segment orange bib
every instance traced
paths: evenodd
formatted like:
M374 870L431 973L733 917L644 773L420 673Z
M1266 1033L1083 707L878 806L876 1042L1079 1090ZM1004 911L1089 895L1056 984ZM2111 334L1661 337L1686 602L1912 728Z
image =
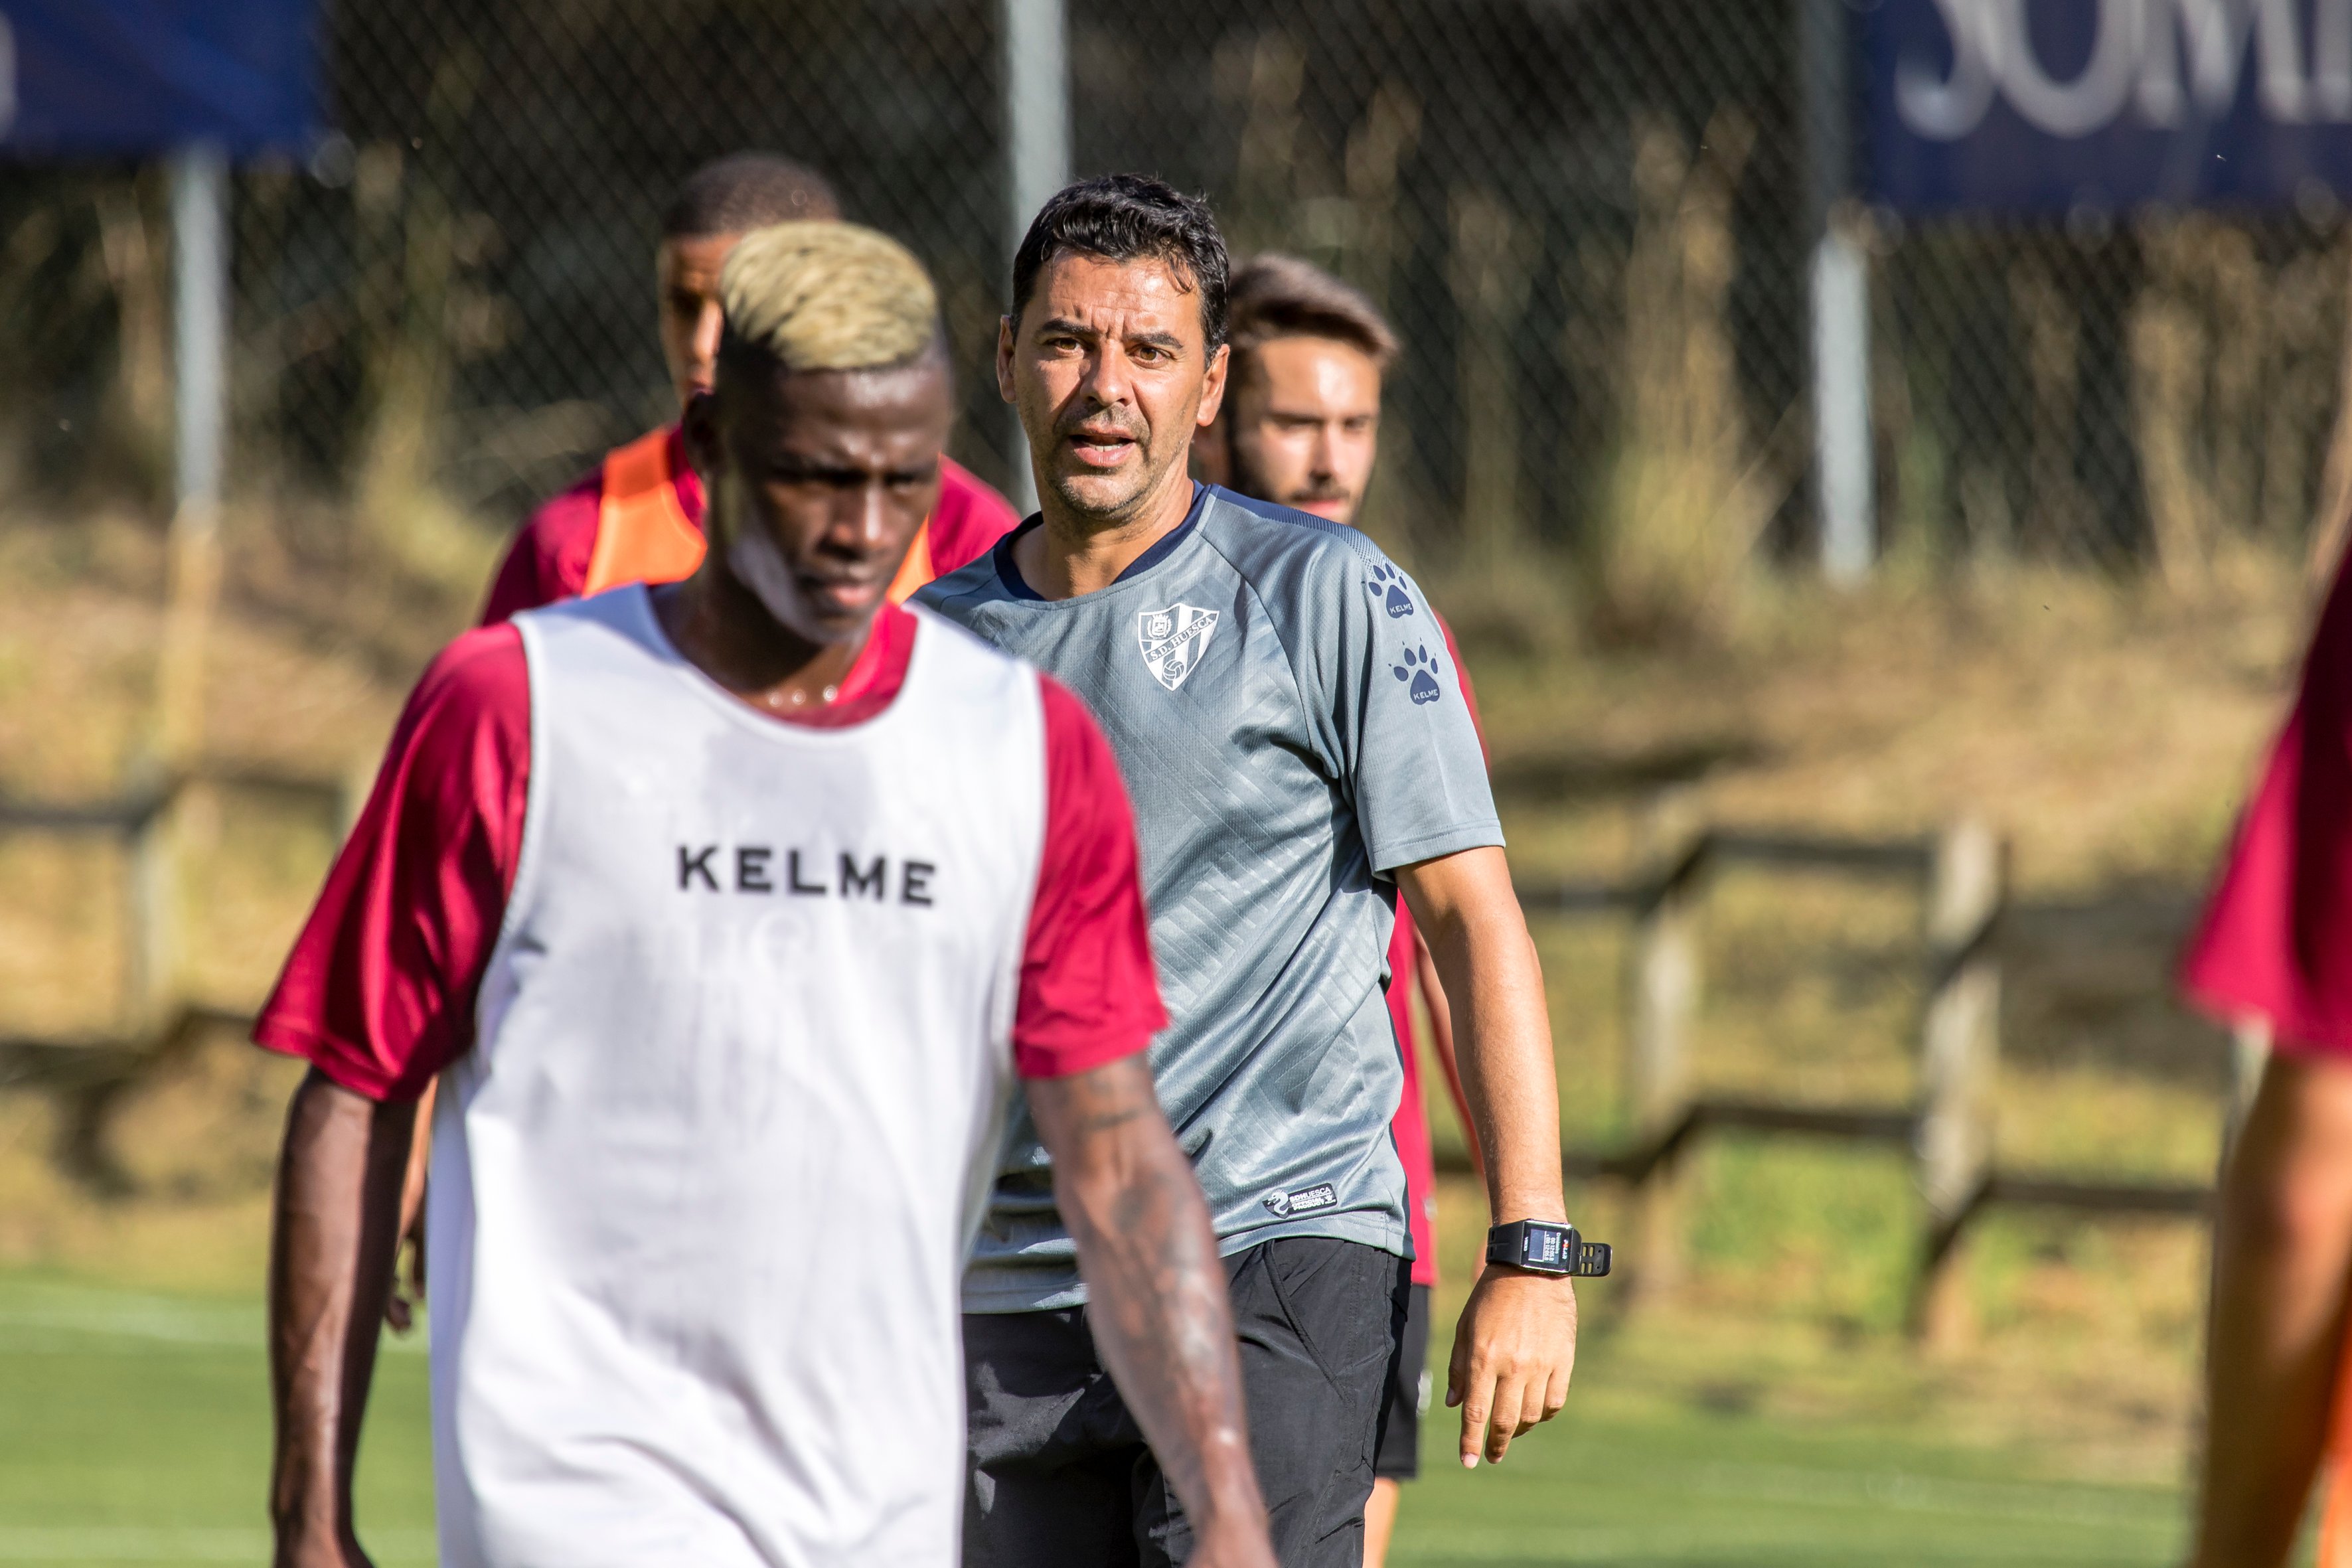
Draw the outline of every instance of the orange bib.
M609 453L604 464L597 533L582 593L583 596L631 582L656 584L680 580L695 572L707 550L705 535L683 512L669 459L670 430L656 430ZM886 595L892 605L901 604L935 577L925 520Z
M659 429L611 451L604 461L597 533L583 590L583 596L632 582L664 583L684 579L698 566L707 547L702 532L687 517L679 502L668 457L671 432Z

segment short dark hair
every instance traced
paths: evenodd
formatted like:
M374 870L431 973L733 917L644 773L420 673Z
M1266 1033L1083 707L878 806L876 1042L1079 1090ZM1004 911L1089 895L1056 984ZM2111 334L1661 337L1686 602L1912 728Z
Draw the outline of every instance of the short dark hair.
M1307 336L1331 339L1359 350L1384 373L1400 351L1395 333L1371 300L1360 289L1302 258L1278 253L1265 253L1250 259L1233 274L1230 289L1230 338L1237 361L1268 342L1286 337Z
M1037 276L1051 258L1066 251L1120 263L1147 257L1166 262L1180 283L1199 292L1206 343L1212 353L1227 340L1229 263L1225 243L1204 197L1186 195L1159 179L1133 174L1117 174L1075 183L1050 198L1031 224L1013 261L1012 314L1017 320L1032 298Z
M779 154L744 151L702 165L685 180L663 214L660 237L665 240L747 233L753 229L789 221L838 218L841 215L837 195L823 176L806 165Z

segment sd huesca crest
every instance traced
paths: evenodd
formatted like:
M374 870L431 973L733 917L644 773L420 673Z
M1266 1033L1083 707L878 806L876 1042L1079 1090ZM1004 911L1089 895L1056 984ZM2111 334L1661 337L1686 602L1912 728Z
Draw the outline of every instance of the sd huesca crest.
M1148 669L1166 689L1176 691L1204 656L1219 619L1217 611L1180 604L1159 610L1139 612L1138 618L1138 641Z

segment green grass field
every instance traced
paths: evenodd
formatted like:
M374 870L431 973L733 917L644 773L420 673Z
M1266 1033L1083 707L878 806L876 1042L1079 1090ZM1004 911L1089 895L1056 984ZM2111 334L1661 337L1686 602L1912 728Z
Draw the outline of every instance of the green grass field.
M2157 1564L2168 1562L2179 1540L2179 1495L2168 1488L2062 1479L2064 1454L1953 1446L1778 1415L1721 1413L1661 1400L1602 1343L1594 1346L1570 1414L1522 1443L1502 1467L1465 1473L1450 1461L1451 1422L1441 1409L1427 1432L1431 1475L1410 1491L1394 1560L1401 1565L1597 1564ZM268 1430L257 1305L20 1275L0 1275L0 1563L78 1565L265 1561L261 1503ZM433 1561L424 1357L404 1344L383 1358L362 1452L362 1534L383 1568Z

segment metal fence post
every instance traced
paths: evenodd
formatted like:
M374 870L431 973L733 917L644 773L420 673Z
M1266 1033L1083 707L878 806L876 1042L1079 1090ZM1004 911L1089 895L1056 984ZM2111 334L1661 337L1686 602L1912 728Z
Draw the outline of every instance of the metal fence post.
M1992 1095L1998 1054L2000 978L1992 940L2005 895L2004 847L1987 824L1971 819L1948 828L1936 847L1926 910L1930 985L1923 1022L1922 1096L1916 1142L1919 1184L1927 1210L1927 1232L1912 1316L1915 1331L1931 1342L1948 1342L1967 1331L1965 1300L1954 1259L1961 1230L1985 1194L1992 1143Z
M1811 411L1812 419L1814 485L1822 570L1832 583L1852 585L1868 575L1875 553L1870 392L1868 274L1865 256L1852 222L1839 216L1851 179L1853 132L1849 64L1851 47L1846 0L1800 0L1800 42L1803 84L1809 229L1813 247L1809 271Z
M176 761L201 748L204 662L220 572L218 522L226 442L227 325L229 308L228 164L225 151L213 143L195 143L179 150L171 161L171 207L173 240L173 312L176 502L169 531L169 604L158 683L162 746Z
M1005 255L1010 262L1037 210L1069 180L1072 163L1071 90L1065 0L1003 0L1003 72L1008 202ZM1037 505L1029 449L1021 426L1009 417L1009 468L1013 502L1024 513Z
M1654 804L1643 832L1657 878L1650 901L1637 917L1629 956L1628 1105L1636 1144L1658 1155L1633 1176L1630 1283L1638 1295L1654 1296L1675 1287L1682 1276L1680 1172L1672 1142L1690 1105L1690 1040L1701 984L1695 905L1707 845L1704 835L1694 830L1685 801L1672 795Z

